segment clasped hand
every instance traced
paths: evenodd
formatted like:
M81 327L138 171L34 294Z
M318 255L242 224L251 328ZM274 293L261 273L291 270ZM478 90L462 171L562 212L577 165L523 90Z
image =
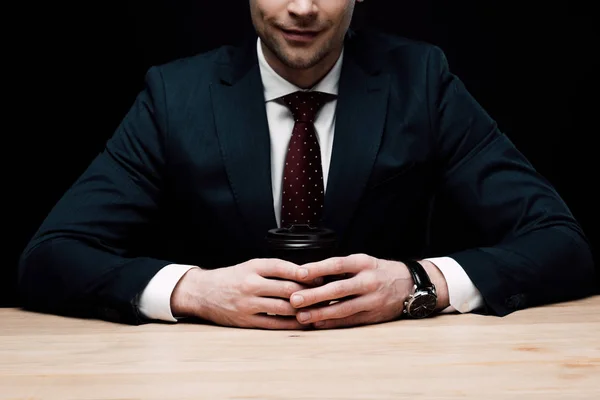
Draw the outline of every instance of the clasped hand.
M402 314L404 302L408 296L413 283L408 269L401 263L383 260L361 254L346 257L334 258L301 266L298 271L298 282L306 283L332 276L344 277L320 286L301 289L290 296L290 304L298 310L296 318L303 325L311 325L319 329L337 328L386 322L394 319Z
M197 317L225 326L248 328L293 330L313 327L321 329L378 323L391 320L402 314L402 306L412 286L412 279L406 267L400 263L382 260L360 254L337 258L333 258L300 266L285 261L273 259L255 259L231 267L211 270L192 269L185 274L176 287L171 298L171 309L175 317ZM334 276L340 278L328 283L327 278Z

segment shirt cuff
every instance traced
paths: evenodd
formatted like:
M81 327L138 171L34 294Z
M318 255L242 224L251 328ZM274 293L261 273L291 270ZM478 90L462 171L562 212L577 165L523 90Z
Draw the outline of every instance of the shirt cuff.
M448 313L457 311L461 313L468 313L477 309L484 305L483 299L480 293L459 263L449 257L439 257L437 258L430 258L426 260L433 263L441 271L445 278L447 284L449 297L450 306L441 312Z
M170 264L161 269L150 281L140 296L139 307L140 312L146 319L159 320L169 322L177 322L177 319L172 315L171 306L171 295L177 284L186 272L195 267L190 265Z

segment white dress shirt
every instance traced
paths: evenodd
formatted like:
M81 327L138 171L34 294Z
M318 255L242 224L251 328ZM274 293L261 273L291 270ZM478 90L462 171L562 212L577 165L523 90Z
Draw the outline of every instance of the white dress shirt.
M273 197L273 204L278 226L280 222L281 186L284 162L289 140L292 134L294 122L291 112L281 101L282 97L302 89L287 81L275 72L265 59L259 38L257 48L260 72L262 80L271 142L271 162ZM177 321L172 314L170 306L171 294L179 280L189 269L198 267L190 265L171 264L166 266L157 273L149 283L141 295L138 309L146 318L171 322ZM443 312L455 312L466 313L481 307L483 302L480 294L460 265L450 257L440 257L427 259L438 267L446 279L449 295L450 306ZM336 118L335 112L337 100L333 100L323 106L314 123L320 145L324 185L326 192ZM343 57L343 52L338 61L326 76L310 90L337 95Z

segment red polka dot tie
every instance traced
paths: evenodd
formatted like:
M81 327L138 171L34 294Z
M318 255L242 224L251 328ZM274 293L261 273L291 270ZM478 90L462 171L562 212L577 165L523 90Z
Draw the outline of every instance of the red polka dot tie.
M324 200L324 188L320 148L314 125L315 118L321 107L334 96L319 92L297 92L283 97L284 104L292 111L295 123L285 162L282 188L281 227L288 227L295 224L305 224L316 226L320 224Z

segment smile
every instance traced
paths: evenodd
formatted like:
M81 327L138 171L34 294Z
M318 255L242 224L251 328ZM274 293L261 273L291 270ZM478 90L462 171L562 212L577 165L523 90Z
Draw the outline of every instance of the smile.
M315 40L319 34L319 32L313 31L289 30L281 29L284 37L288 42L303 43L309 43Z

